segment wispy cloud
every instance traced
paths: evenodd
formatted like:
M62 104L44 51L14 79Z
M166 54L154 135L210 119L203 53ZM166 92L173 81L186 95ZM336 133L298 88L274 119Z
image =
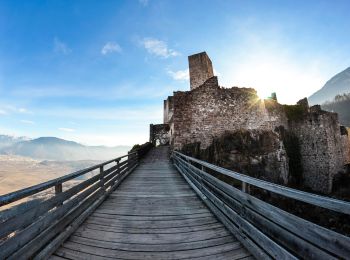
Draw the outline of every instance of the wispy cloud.
M189 80L189 70L187 69L183 70L174 71L170 70L167 70L168 75L169 75L175 80L184 81Z
M57 53L63 54L66 55L68 54L73 51L67 46L68 45L56 37L54 39L54 52Z
M94 98L102 100L111 100L130 99L134 100L143 99L149 99L160 98L165 96L171 94L174 89L173 87L169 85L162 87L157 86L153 85L146 85L141 88L134 83L126 83L124 84L120 84L113 86L105 86L105 92L100 91L97 86L91 86L83 88L75 88L70 85L44 86L19 86L15 89L11 90L10 94L16 96L18 99L19 97L26 98L41 98L54 97L56 98L63 97ZM5 107L0 107L1 108L8 109ZM108 95L104 94L108 92Z
M103 120L123 122L152 122L156 121L161 120L162 116L162 111L159 105L153 106L142 106L137 108L131 109L130 107L108 108L70 108L56 107L49 110L36 110L37 114L41 116L45 116L68 119L68 121L79 120ZM58 130L66 131L62 129L76 129L69 127L62 127Z
M18 107L17 112L25 114L30 114L31 113L28 109L24 108L19 108Z
M108 42L102 47L101 52L104 56L105 55L109 53L118 52L116 53L121 53L122 51L122 49L118 43L112 42Z
M15 113L20 114L31 114L32 112L25 108L19 108L15 106L11 105L3 105L0 109L0 115L11 114Z
M149 0L139 0L139 3L144 6L147 6L149 2Z
M151 54L159 57L166 58L178 56L180 55L180 53L174 50L169 48L166 42L153 38L144 38L141 42L142 46Z
M74 132L75 130L76 129L68 128L60 127L62 128L58 128L58 130L66 132Z
M36 123L34 121L28 120L20 120L22 123L27 124L33 125Z

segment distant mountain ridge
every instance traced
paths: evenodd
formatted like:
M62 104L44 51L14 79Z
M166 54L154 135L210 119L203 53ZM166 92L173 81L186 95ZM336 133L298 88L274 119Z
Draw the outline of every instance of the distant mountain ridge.
M126 154L132 148L129 146L118 146L114 147L96 146L86 146L75 142L53 137L42 137L34 139L29 139L24 137L18 138L2 135L0 135L0 154L18 155L23 156L30 157L34 159L43 160L68 161L83 160L108 160Z
M350 93L350 67L339 73L334 76L329 80L326 83L323 87L308 98L310 104L314 105L315 104L322 104L328 101L332 101L335 97L336 95L340 95Z
M26 141L30 140L30 138L24 137L18 137L7 135L0 135L0 150L6 147L8 147L14 145L14 144L22 141Z
M322 105L322 109L332 112L334 112L338 113L339 120L340 124L344 125L345 126L350 127L350 94L344 94L342 95L337 95L332 101L323 103Z

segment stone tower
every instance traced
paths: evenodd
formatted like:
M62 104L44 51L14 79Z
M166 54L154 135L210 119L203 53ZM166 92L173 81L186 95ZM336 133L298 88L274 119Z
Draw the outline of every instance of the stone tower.
M192 90L198 87L203 84L206 80L214 76L213 70L212 63L206 52L200 52L202 53L195 54L188 57L189 64L190 82L190 86L191 90Z

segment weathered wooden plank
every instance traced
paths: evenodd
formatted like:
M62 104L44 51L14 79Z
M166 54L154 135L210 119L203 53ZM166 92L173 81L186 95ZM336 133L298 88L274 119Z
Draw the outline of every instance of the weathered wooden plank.
M181 227L183 228L190 227L195 227L204 225L209 225L214 224L219 222L212 216L201 218L188 219L174 220L143 220L145 219L137 220L132 220L130 219L126 220L122 220L115 218L106 219L95 215L91 215L86 221L86 223L90 223L108 226L129 228L138 228L147 229L160 228L169 229Z
M52 260L64 260L68 258L66 258L54 255L52 255L52 257L51 255L49 259Z
M111 258L102 256L94 255L86 253L73 250L66 248L62 248L61 246L55 253L56 256L64 257L65 258L75 260L99 260L114 259L118 259L118 258Z
M217 238L222 236L222 234L228 234L226 230L221 225L221 227L209 230L203 230L194 232L171 234L128 234L127 236L123 233L119 233L107 231L90 230L80 227L76 232L77 235L81 235L99 240L103 236L104 240L111 241L117 241L127 243L136 243L157 244L168 243L187 242L191 242L201 240L205 237L209 239L213 238Z
M113 210L117 210L116 207L118 207L118 212L122 213L123 212L132 210L135 211L140 211L144 213L151 212L164 211L164 205L166 204L159 204L153 205L155 204L135 205L133 208L133 205L128 203L129 204L125 204L119 203L121 204L110 203L106 204L104 203L100 208L100 209ZM207 208L203 205L197 204L192 206L190 205L176 205L170 209L169 210L174 212L185 211L193 211L198 213L197 211L205 210L206 212ZM147 215L149 214L144 214Z
M125 259L147 259L151 260L156 259L162 259L166 260L177 259L183 259L187 258L194 259L192 258L207 256L220 254L234 250L241 249L242 247L240 243L229 243L205 248L173 251L163 252L141 252L118 250L98 247L96 246L89 246L82 244L68 241L63 245L63 250L68 249L82 252L93 255L97 255L103 257ZM249 254L246 250L244 256L248 256Z
M121 197L109 197L105 202L104 204L108 205L133 206L147 206L149 207L155 205L161 205L165 206L169 205L169 203L175 207L194 207L203 206L204 204L199 200L195 198L194 199L186 200L182 200L178 198L141 198L135 197L137 198Z
M207 239L186 243L187 242L181 243L157 244L129 244L124 242L120 243L113 241L105 241L101 238L97 240L86 237L78 236L74 234L74 235L69 238L69 241L76 242L82 244L101 247L102 248L106 248L120 250L128 251L149 252L165 252L183 250L197 249L220 245L230 243L236 243L238 240L233 239L231 235L228 235L212 239Z
M138 216L142 215L153 216L168 216L187 215L191 215L195 214L206 213L208 209L204 208L195 210L196 209L183 209L179 210L175 209L167 209L165 212L164 208L156 209L149 209L142 211L141 211L137 208L114 208L116 209L111 208L99 207L95 212L110 214L126 215L133 216L137 215Z
M237 249L218 254L195 258L195 260L213 260L211 259L220 260L226 260L228 259L233 260L237 259L241 260L248 259L245 257L249 257L250 253L248 253L246 249L242 248L238 248L240 249ZM251 260L255 258L251 257Z
M222 227L222 224L217 222L217 223L212 224L200 225L185 227L164 228L160 228L156 226L152 228L145 228L141 226L137 227L129 227L127 230L125 226L102 225L98 223L94 223L89 222L80 226L85 230L90 230L107 231L116 233L135 234L169 234L184 233L201 231L205 230L216 229Z
M92 215L102 217L108 219L131 220L130 221L140 220L143 221L143 220L156 221L168 221L181 220L196 219L200 219L209 217L213 217L213 214L209 212L192 215L188 215L162 216L155 216L135 215L130 215L110 214L100 213L95 211Z
M213 165L208 163L182 154L174 151L175 154L188 160L197 163L215 171L222 174L233 178L249 184L272 192L278 194L314 205L325 208L342 213L350 214L350 202L343 201L327 197L305 192L298 190L279 185L265 181L257 179L225 169L221 167ZM186 163L183 159L177 157L176 159L179 159Z
M131 192L120 192L120 193L113 195L110 196L115 197L120 197L139 198L147 198L151 197L154 198L173 197L178 197L176 198L184 197L194 197L196 196L192 193L184 193L170 194L172 193L164 194L157 194L141 193L135 194ZM185 199L187 198L183 198Z

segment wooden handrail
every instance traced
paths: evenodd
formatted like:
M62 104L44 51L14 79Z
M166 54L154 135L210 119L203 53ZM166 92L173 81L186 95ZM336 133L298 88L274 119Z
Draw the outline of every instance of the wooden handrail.
M252 185L264 188L263 184L271 184L273 188L275 184L270 183L242 175L182 154L178 152L173 152L172 157L175 166L203 201L217 217L257 259L347 259L350 254L350 238L334 231L320 226L285 211L253 196L243 190L238 189L214 176L206 172L206 168L231 177ZM294 198L295 190L278 185L276 185L282 187L279 194L284 195L285 189L288 189L288 196ZM320 201L323 197L316 195ZM329 202L329 198L324 197ZM308 193L309 197L313 194Z
M0 207L27 197L53 187L55 187L55 192L53 196L42 199L36 203L28 203L25 201L18 205L0 212L0 259L9 259L30 258L39 253L46 256L56 248L63 242L64 237L74 231L79 225L97 206L101 204L108 195L121 183L124 178L136 168L139 162L140 156L145 154L144 149L150 149L146 146L128 154L66 175L43 183L0 196ZM92 176L81 181L65 190L62 189L63 184L70 180L91 172L99 168L99 172ZM65 234L65 236L58 236L58 234ZM116 164L109 166L112 163Z
M350 202L348 202L314 194L290 188L284 186L261 180L226 169L186 155L176 151L174 151L173 154L177 155L189 161L197 163L203 166L216 172L230 177L243 182L280 195L310 204L338 212L350 215Z
M120 160L131 155L137 154L137 151L127 155L121 156L111 160L77 171L48 181L19 190L0 196L0 207L16 201L29 196L50 188L76 178L99 168L109 164Z

